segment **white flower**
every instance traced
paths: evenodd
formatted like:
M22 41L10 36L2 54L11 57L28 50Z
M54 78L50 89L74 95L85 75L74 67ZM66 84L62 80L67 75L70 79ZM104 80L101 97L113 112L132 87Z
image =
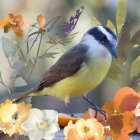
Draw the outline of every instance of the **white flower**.
M27 120L23 123L21 127L26 131L29 135L30 140L39 140L43 139L47 140L51 140L53 139L56 132L60 129L58 123L58 113L56 111L52 110L41 110L33 108L34 109L30 109L29 116Z

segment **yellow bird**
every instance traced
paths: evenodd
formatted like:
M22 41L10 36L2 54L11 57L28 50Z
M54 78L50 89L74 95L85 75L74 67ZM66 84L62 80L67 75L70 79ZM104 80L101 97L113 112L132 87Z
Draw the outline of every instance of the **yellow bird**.
M63 54L53 66L48 70L39 84L35 87L29 90L22 96L15 100L14 103L17 103L21 101L28 96L49 95L55 96L56 97L64 101L65 101L66 104L69 103L69 98L74 96L78 96L80 95L94 106L95 110L97 110L105 116L105 112L101 110L85 96L88 92L98 86L103 80L106 76L108 72L111 65L112 59L112 54L116 59L117 57L116 48L117 44L117 40L116 36L109 28L102 26L97 26L87 31L81 40L80 43L73 47ZM70 107L70 111L72 115L73 115L71 111Z

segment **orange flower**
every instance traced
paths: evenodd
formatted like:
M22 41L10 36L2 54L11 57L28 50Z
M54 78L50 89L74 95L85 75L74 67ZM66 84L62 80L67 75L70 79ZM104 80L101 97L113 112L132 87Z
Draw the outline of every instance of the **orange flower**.
M95 118L96 112L94 109L89 108L87 112L83 115L83 117L85 120L91 118ZM97 117L96 119L100 122L104 120L104 116L100 113L99 114L98 112Z
M100 123L94 118L89 119L85 120L83 118L79 120L74 124L73 124L71 120L68 124L69 125L65 127L64 130L65 140L105 140L106 138L104 135L103 137L104 129L101 123Z
M111 135L113 139L117 139L120 140L124 138L130 140L131 138L127 135L135 130L136 130L136 119L134 111L139 100L139 97L137 93L132 89L128 87L123 87L125 88L121 88L116 94L114 98L114 102L112 103L108 101L103 105L102 109L106 112L108 117L106 121L105 121L101 123L105 126L109 126L110 128L110 130L105 129L105 134L107 135Z
M140 97L132 88L128 87L124 87L122 88L118 91L117 92L115 95L114 100L114 105L115 109L119 112L131 111L135 110L136 106L138 103L139 101L140 103Z
M140 93L137 94L133 89L128 87L123 87L125 88L121 88L116 94L114 98L114 102L107 101L103 106L102 109L103 110L105 111L107 115L107 119L106 120L102 119L101 118L98 114L97 116L97 120L104 126L104 131L106 136L110 136L114 139L120 140L124 139L131 140L131 138L127 135L130 133L136 130L137 128L137 132L140 132ZM85 113L83 117L86 119L90 118L95 117L95 111L90 109Z
M4 29L4 32L7 33L8 32L10 28L12 28L18 38L22 39L24 34L22 29L21 28L24 23L24 18L20 15L14 16L13 14L9 14L8 19L4 19L0 20L0 28Z
M11 23L13 19L13 14L9 14L7 19L1 19L0 22L0 28L4 29L5 27L9 25L10 21Z
M114 114L113 114L107 118L106 123L107 126L110 126L110 130L109 133L112 137L114 139L119 139L121 140L121 137L125 137L125 136L129 138L130 139L132 138L128 137L128 134L132 132L136 129L135 126L135 117L133 112L124 112L126 113Z
M38 15L37 18L38 26L43 29L44 23L45 25L46 20L42 15Z
M24 132L25 131L21 128L21 124L26 120L27 120L28 116L28 113L31 107L31 104L24 105L26 104L23 102L19 104L12 104L12 101L8 100L6 100L6 102L0 105L0 123L4 124L0 127L0 131L1 129L5 134L9 134L9 136L11 136L16 133L17 133L18 131L21 136Z

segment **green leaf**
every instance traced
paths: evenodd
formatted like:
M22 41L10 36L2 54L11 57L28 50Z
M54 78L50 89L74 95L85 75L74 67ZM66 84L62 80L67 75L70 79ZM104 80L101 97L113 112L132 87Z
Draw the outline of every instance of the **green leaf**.
M123 65L126 60L128 55L128 51L132 44L131 45L130 36L130 23L128 23L123 32L120 38L117 48L116 48L118 56L117 62L121 65Z
M123 70L117 65L119 64L117 64L113 61L109 71L107 77L112 79L121 84L121 86L123 82L121 78L122 77L124 77L125 76Z
M19 77L15 80L14 87L20 87L28 85L27 84L27 82L21 77Z
M130 66L140 54L140 46L134 47L136 46L134 46L130 48L128 55L128 59L126 60L129 62Z
M136 44L140 45L140 30L138 30L134 35L131 40L131 42L134 44L132 45Z
M27 64L24 62L20 60L17 61L12 64L14 65L11 65L11 68L15 69L19 69L25 67L26 67Z
M2 44L3 48L6 58L9 58L10 55L14 55L15 51L15 49L11 47L11 43L9 39L5 37L3 37L2 40Z
M113 23L109 20L107 21L107 25L105 25L109 28L116 34L116 29Z
M93 25L94 27L99 26L101 26L102 25L95 16L94 18L93 16Z
M18 69L22 68L26 66L26 63L20 60L18 55L16 51L15 54L9 58L9 62L12 69Z
M138 75L140 71L140 57L139 55L131 65L130 73L130 77L131 79L137 76L138 76Z
M116 23L117 27L118 35L119 36L121 30L123 25L124 25L126 19L127 9L127 0L119 0L116 14Z

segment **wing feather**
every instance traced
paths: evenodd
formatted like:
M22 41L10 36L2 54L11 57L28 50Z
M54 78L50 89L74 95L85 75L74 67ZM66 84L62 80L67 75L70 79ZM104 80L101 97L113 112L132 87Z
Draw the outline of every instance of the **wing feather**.
M87 46L83 45L79 45L75 46L61 56L57 62L46 72L37 89L38 90L40 90L44 88L45 87L51 86L52 85L59 81L68 77L74 74L80 69L82 64L86 59Z

